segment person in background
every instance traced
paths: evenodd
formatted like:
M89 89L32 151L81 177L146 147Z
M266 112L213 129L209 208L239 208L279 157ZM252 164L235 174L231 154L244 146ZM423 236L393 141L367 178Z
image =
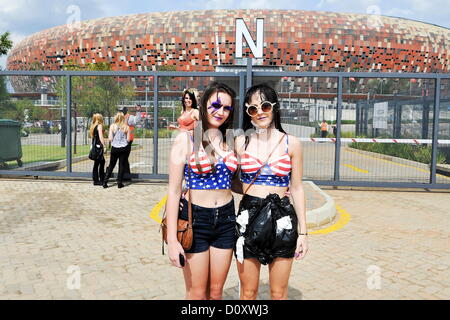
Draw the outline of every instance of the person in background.
M332 130L334 137L337 137L337 124L333 124L332 126Z
M103 117L100 113L95 113L92 118L92 122L90 128L90 137L94 139L98 137L101 143L103 148L105 149L105 142L103 132ZM94 185L102 185L103 181L105 177L105 159L103 154L101 158L94 161L92 176Z
M190 88L192 89L189 89L189 91L193 92L197 102L197 108L201 107L200 106L200 100L201 102L200 95L200 91L199 93L198 89L194 88Z
M130 130L130 140L127 146L126 163L125 161L124 168L124 175L123 180L130 181L131 181L131 174L129 161L129 157L131 152L131 148L133 143L134 137L134 129L141 120L141 105L137 104L139 105L136 105L136 115L134 116L129 114L128 112L128 108L127 107L123 107L119 108L119 112L120 110L124 115L126 124L129 126Z
M183 110L180 116L177 120L179 126L170 125L169 128L170 130L177 129L181 131L188 131L193 130L195 125L195 121L198 121L199 117L199 113L197 99L194 89L188 89L183 91L182 100L182 104ZM195 89L198 92L199 91Z
M114 118L114 123L110 126L108 139L111 141L111 152L110 161L109 165L107 169L105 178L103 182L103 188L108 188L107 182L111 176L115 166L119 159L119 168L117 181L118 183L118 188L123 188L123 178L125 166L125 162L128 154L127 147L131 138L131 131L125 120L125 116L122 112L118 112Z
M325 138L327 137L328 129L328 125L326 121L324 119L320 125L321 133L321 138Z

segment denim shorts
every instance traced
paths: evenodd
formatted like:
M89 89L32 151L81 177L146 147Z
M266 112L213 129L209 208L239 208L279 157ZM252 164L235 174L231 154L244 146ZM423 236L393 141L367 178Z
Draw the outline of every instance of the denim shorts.
M236 240L235 223L236 219L234 202L233 198L230 202L220 207L214 208L208 208L192 204L193 225L193 240L192 247L184 252L188 253L199 253L208 250L210 246L221 249L233 249L235 245ZM187 220L188 218L187 201L183 198L183 208L180 213L180 218Z

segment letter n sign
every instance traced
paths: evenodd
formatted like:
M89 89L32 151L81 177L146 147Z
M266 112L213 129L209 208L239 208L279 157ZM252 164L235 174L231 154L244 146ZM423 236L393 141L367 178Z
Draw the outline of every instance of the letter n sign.
M256 29L256 45L253 40L247 27L243 19L239 17L236 21L236 34L235 38L236 48L236 58L242 58L243 41L243 37L244 37L252 52L255 58L263 58L264 30L264 19L260 18L256 19L257 26Z

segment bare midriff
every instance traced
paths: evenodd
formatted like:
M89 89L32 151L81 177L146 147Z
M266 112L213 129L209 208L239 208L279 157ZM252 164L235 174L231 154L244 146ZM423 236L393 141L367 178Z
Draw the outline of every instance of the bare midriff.
M277 194L281 197L280 198L284 197L288 187L280 187L268 186L258 185L252 184L248 192L246 194L257 197L261 198L265 198L267 195L272 194ZM245 192L249 186L249 184L243 183L243 191Z
M191 189L191 202L196 205L209 208L213 208L222 206L230 202L232 198L232 194L229 189L213 190L201 190ZM188 197L188 193L186 196Z

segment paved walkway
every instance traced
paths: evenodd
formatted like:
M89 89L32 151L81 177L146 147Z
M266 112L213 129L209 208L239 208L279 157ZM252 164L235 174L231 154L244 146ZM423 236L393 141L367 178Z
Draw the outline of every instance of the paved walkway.
M107 189L92 186L88 181L69 181L18 179L0 179L0 299L184 299L184 283L180 270L170 266L167 257L161 255L161 243L158 223L149 218L150 211L166 194L166 184L138 183L119 189L113 185ZM449 192L425 191L336 190L323 188L335 201L339 215L330 225L336 225L340 215L350 216L349 222L338 227L321 226L327 232L310 235L310 251L303 261L295 262L289 286L289 297L295 299L450 299L450 196ZM238 281L234 262L225 286L225 299L237 299ZM268 268L262 268L260 298L268 298Z

